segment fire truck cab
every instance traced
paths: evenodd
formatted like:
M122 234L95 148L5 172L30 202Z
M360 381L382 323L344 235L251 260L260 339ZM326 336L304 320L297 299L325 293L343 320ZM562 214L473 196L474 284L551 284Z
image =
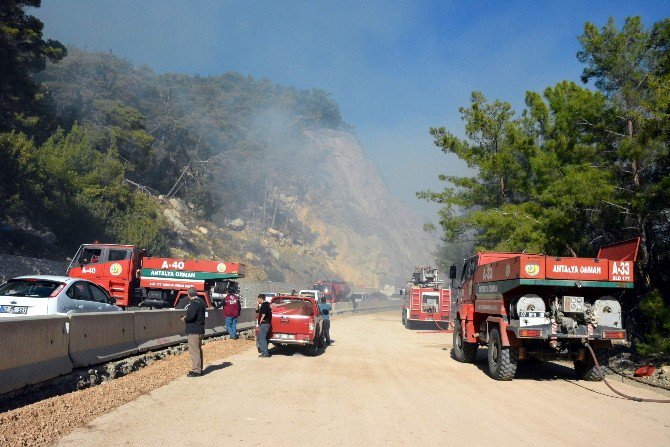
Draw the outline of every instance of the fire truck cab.
M67 269L67 276L87 279L105 288L116 301L116 305L123 307L136 306L156 308L185 307L187 300L187 288L194 287L198 295L204 299L208 307L220 307L225 293L238 293L239 289L236 280L244 277L245 268L244 264L210 260L198 260L148 257L146 251L131 245L105 244L82 244Z
M403 295L404 300L402 312L402 321L404 326L409 329L415 329L422 328L426 329L447 330L449 326L451 303L451 292L448 287L444 287L443 282L439 279L437 269L424 266L417 266L412 276L412 280L408 282Z

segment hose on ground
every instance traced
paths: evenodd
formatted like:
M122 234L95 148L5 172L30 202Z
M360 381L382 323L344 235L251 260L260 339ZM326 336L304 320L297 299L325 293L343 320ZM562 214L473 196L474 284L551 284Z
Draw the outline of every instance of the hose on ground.
M632 400L638 402L666 403L670 403L670 399L655 399L641 398L633 396L628 395L618 391L608 381L605 376L606 375L604 371L601 367L594 352L589 343L585 343L586 348L588 349L591 355L597 369L601 376L603 381L608 387L612 391L616 394L626 399Z

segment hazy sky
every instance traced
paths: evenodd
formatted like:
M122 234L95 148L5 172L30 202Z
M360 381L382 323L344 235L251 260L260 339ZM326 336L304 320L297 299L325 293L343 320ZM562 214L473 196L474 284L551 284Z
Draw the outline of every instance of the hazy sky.
M439 173L462 175L466 170L461 162L441 153L428 134L429 126L445 126L461 136L464 128L457 107L467 104L471 90L481 90L489 99L502 98L521 108L526 90L539 91L564 79L579 81L581 67L574 56L579 48L577 38L587 20L601 27L612 15L620 26L627 15L641 15L646 26L670 15L670 1L395 1L344 1L104 0L43 0L42 7L33 13L45 22L45 36L89 50L110 51L137 64L147 64L158 72L178 72L208 75L233 71L297 88L323 88L339 103L344 120L355 127L358 138L394 193L428 219L434 219L435 206L415 199L414 192L424 189L443 189L437 178Z

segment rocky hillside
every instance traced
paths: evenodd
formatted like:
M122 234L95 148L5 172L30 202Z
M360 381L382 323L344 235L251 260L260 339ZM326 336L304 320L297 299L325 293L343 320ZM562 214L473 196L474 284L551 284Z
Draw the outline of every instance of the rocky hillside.
M376 169L365 156L356 138L348 132L322 129L305 131L302 149L320 160L307 174L296 177L292 185L276 181L270 176L264 217L262 208L253 209L225 221L220 227L211 222L194 219L188 205L179 199L166 200L164 213L175 230L173 256L224 256L245 262L249 266L250 279L282 281L310 281L317 277L338 276L359 287L377 287L391 283L394 274L400 280L408 276L410 270L416 263L431 263L434 242L422 229L423 222L409 209L390 193Z
M422 230L423 222L392 196L327 92L319 90L302 91L233 73L207 77L157 73L107 53L89 53L72 47L65 58L34 77L45 97L43 127L33 138L10 133L0 140L0 149L8 147L10 164L0 194L0 244L0 252L61 260L73 254L79 245L93 240L140 245L155 255L218 258L246 262L252 279L308 283L318 278L337 276L359 287L376 287L406 278L413 264L431 262L434 245Z

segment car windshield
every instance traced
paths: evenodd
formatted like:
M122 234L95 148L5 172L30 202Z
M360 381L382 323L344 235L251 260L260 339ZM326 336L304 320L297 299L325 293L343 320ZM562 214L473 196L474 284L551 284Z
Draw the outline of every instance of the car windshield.
M49 297L57 288L64 284L59 282L31 279L18 279L16 280L12 280L0 286L0 296L13 296L20 297L43 298Z

